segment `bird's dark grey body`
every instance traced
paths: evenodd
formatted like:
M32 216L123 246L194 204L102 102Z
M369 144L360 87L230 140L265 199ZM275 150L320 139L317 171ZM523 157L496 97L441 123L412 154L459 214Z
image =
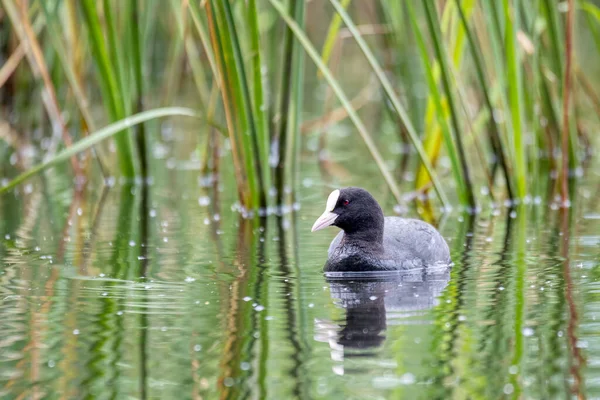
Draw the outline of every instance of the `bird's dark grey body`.
M440 265L446 265L450 263L449 249L444 239L434 227L421 220L396 217L384 217L383 250L369 246L363 246L350 240L345 240L343 230L334 238L329 247L328 254L329 259L326 267L326 271L337 271L346 270L352 264L351 270L357 270L356 266L362 263L370 270L377 269L386 270L419 268Z

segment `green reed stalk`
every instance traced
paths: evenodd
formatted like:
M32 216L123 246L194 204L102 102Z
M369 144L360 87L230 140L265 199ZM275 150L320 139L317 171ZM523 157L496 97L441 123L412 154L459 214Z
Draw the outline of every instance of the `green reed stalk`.
M83 118L86 124L91 131L95 131L95 125L88 106L88 100L83 89L80 84L71 62L66 48L60 38L61 36L58 18L58 13L50 9L47 1L40 1L42 11L45 18L50 40L58 57L68 82L73 91L74 97Z
M282 205L284 201L284 191L285 171L288 136L290 132L288 125L288 121L290 114L290 104L292 103L294 74L293 65L296 44L292 30L286 27L284 34L283 41L283 65L280 76L281 80L279 88L279 98L278 103L279 123L272 140L276 146L278 160L275 171L275 182L277 189L277 205ZM299 19L303 14L304 2L300 0L290 0L288 7L288 13L301 28L303 27L303 21Z
M388 170L386 165L373 140L367 130L362 121L354 110L352 105L339 84L321 58L317 51L306 36L302 30L290 16L286 12L282 4L276 0L269 0L270 2L290 28L304 49L319 69L345 109L349 117L355 125L364 142L381 172L387 184L398 202L402 202L402 198L398 186ZM443 204L447 206L446 198L442 191L440 191ZM434 182L438 182L436 177Z
M96 7L96 2L92 0L82 0L80 3L89 33L91 42L91 48L100 76L99 82L103 93L103 98L111 120L115 121L123 119L126 115L125 108L117 75L106 46L100 23L100 19ZM115 137L116 141L121 175L130 178L135 175L135 167L133 161L133 154L131 142L131 138L128 131L124 131Z
M286 168L289 172L289 181L291 185L294 199L299 181L300 166L301 136L300 126L302 118L302 114L304 93L304 51L298 42L294 40L293 52L292 56L294 61L292 68L291 95L288 119L288 129L286 133L289 136L288 145L286 149L286 158L288 161ZM295 19L300 27L304 27L305 21L305 9L304 2L300 2L295 11Z
M192 17L193 22L196 29L200 38L201 43L204 50L214 77L217 77L218 75L217 67L213 50L211 46L211 41L203 20L201 17L201 13L200 11L198 2L193 1L189 3L189 11Z
M511 7L508 0L503 0L503 9L505 16L505 46L507 69L508 98L512 122L514 151L515 159L515 171L517 183L517 197L523 199L527 193L527 176L525 151L523 137L524 133L523 128L522 95L521 59L516 42L516 34L519 24L519 12L518 1L515 1Z
M471 179L462 140L462 129L460 125L458 111L456 105L456 101L450 79L450 75L452 74L448 60L448 56L445 50L442 42L441 35L437 13L435 6L431 0L425 0L424 5L426 17L432 39L434 44L434 48L439 62L442 81L445 90L450 112L451 121L453 126L455 146L456 146L462 171L462 178L464 185L462 189L464 191L463 195L466 197L467 205L474 209L476 206Z
M251 178L251 186L255 178L258 183L258 187L253 190L253 195L258 197L258 203L259 207L266 207L266 195L264 187L263 176L261 164L259 159L260 155L258 141L258 135L254 118L248 79L245 71L244 60L242 53L230 3L226 1L222 3L228 33L231 40L231 51L235 64L237 79L239 85L236 96L243 112L241 114L243 123L242 125L245 151L247 156L247 163L250 165L248 174Z
M390 82L371 50L362 37L356 26L337 0L330 0L337 12L341 17L362 51L382 85L387 96L404 125L415 148L433 183L434 187L444 206L448 204L446 196L442 188L438 178L424 150L412 123L394 90ZM318 56L318 61L311 55L318 67L329 72L326 66ZM398 189L391 176L388 183L393 192ZM307 41L301 41L307 52L311 42ZM384 172L384 177L387 171L381 161L380 169ZM370 142L369 134L362 138L367 142L367 137ZM272 4L276 5L276 0L269 0ZM297 33L294 31L298 38L302 32ZM332 80L328 80L330 85L333 87ZM399 193L395 196L399 199ZM347 107L351 108L350 103ZM375 159L375 153L372 153Z
M127 14L129 18L126 18L128 38L129 38L129 64L134 80L134 90L135 96L131 99L133 112L138 113L143 112L143 97L144 93L143 76L143 66L144 62L141 43L141 34L140 30L142 21L141 22L138 0L128 0L127 5ZM140 124L135 133L135 140L140 163L140 170L142 177L148 177L147 142L145 124Z
M490 134L489 136L492 149L503 171L509 199L513 199L513 191L510 177L510 173L502 145L499 126L494 118L494 108L488 88L488 82L485 76L483 58L481 54L481 50L472 33L462 7L460 0L455 0L462 25L467 37L468 42L471 52L479 85L483 95L485 104L490 115Z
M106 25L105 33L106 35L109 55L111 59L117 84L119 89L114 95L117 99L117 104L122 105L124 112L124 116L130 114L130 105L127 100L130 98L129 87L129 81L126 69L125 55L126 51L122 48L127 45L127 41L122 39L117 31L117 23L113 16L113 9L115 6L111 4L111 0L103 0L103 8Z
M335 14L332 19L329 26L322 50L321 57L324 63L328 65L331 55L332 51L336 42L338 38L338 34L341 27L342 20L339 14ZM341 0L340 6L346 11L349 5L351 0Z
M260 45L260 35L258 13L256 0L248 0L248 12L247 19L249 31L250 48L251 56L252 91L253 99L253 113L255 117L256 131L257 139L259 146L259 157L263 174L264 186L265 190L269 190L271 186L271 181L269 160L270 150L270 140L267 100L264 92L265 88L263 80L262 51Z
M256 173L261 171L255 168L259 163L253 163L259 155L258 151L253 154L252 149L256 143L256 134L250 101L249 89L243 64L243 59L229 3L212 0L206 3L210 14L209 23L209 29L215 50L219 58L218 68L221 80L221 87L232 145L236 150L233 156L238 158L237 164L239 171L242 175L238 174L238 189L242 203L246 207L251 209L260 204L264 204L266 200L262 184L262 175ZM259 188L255 183L259 179Z
M206 108L208 104L210 95L210 91L207 85L208 81L205 73L203 64L195 42L188 30L186 22L187 14L184 14L181 6L181 2L176 0L171 0L171 6L176 22L180 38L183 40L187 58L195 85L198 91L202 109Z
M452 137L451 130L448 124L443 100L434 76L433 68L429 59L425 42L417 21L412 3L406 2L410 21L420 51L421 59L427 79L430 94L435 104L437 120L440 125L452 167L452 171L455 181L460 189L459 194L462 204L467 204L468 200L466 194L465 184L461 173L459 160Z

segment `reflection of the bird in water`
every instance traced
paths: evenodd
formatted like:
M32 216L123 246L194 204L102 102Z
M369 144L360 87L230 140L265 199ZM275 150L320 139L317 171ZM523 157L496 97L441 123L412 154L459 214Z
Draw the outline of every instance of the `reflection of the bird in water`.
M332 360L340 362L346 357L358 356L363 357L371 354L367 349L373 350L381 345L386 339L385 331L388 325L413 324L425 323L417 318L438 303L438 297L450 280L450 268L444 267L425 273L421 271L415 272L402 271L370 273L341 273L325 275L330 287L331 296L337 306L345 310L345 320L338 324L322 320L316 321L316 340L330 343ZM340 374L344 373L342 365L334 368Z

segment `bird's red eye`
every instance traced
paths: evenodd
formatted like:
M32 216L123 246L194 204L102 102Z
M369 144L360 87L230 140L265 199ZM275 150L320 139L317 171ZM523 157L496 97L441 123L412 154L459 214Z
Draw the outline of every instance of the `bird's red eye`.
M343 203L344 206L348 205L350 201L348 200L344 200Z

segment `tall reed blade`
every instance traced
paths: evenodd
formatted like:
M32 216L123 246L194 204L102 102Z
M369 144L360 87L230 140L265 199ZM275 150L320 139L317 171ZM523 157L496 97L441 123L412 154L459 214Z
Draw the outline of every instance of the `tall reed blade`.
M526 167L525 150L523 137L524 133L523 127L522 96L521 59L516 43L516 34L518 30L519 12L519 0L515 0L511 7L508 0L503 0L503 9L505 17L505 46L507 70L508 95L513 133L512 143L514 144L515 170L517 182L517 197L523 199L527 193L527 174Z
M448 205L447 199L436 174L427 155L424 150L412 123L394 90L390 82L371 50L362 37L356 26L341 5L338 0L330 0L336 11L341 17L364 54L376 75L382 85L387 96L405 127L413 145L415 148L433 183L434 187L444 206ZM274 0L270 0L272 4L276 4ZM326 68L324 63L322 67Z
M439 90L434 75L434 70L430 62L423 36L419 27L414 9L412 3L407 3L407 8L412 28L416 38L427 79L431 97L435 106L433 111L436 115L437 120L440 127L451 163L452 171L455 181L459 188L459 196L463 204L467 204L466 189L460 167L460 163L449 126L447 120L447 114L442 95Z
M91 40L91 49L96 64L99 70L100 76L99 82L102 89L103 98L111 120L115 121L123 119L126 115L124 102L116 71L106 46L95 1L91 0L82 0L80 3ZM128 131L124 131L115 137L119 159L120 171L123 176L131 178L135 175L135 170L131 139Z
M461 22L465 31L471 52L479 85L483 95L485 105L491 117L489 122L490 132L489 136L492 150L502 169L509 198L514 198L511 180L511 176L502 145L500 134L500 129L496 121L493 117L495 111L493 106L488 88L488 82L485 77L483 60L480 48L476 41L470 28L460 0L455 0Z
M561 185L561 194L563 206L567 206L569 199L569 192L568 188L569 182L569 150L570 145L569 140L571 128L570 121L570 108L572 85L573 44L574 25L575 15L575 4L574 0L568 0L568 4L567 19L565 31L566 64L563 82L563 88L562 141L562 162Z
M295 65L298 61L297 52L295 49L298 45L294 38L293 32L288 28L286 28L283 41L283 67L281 73L281 79L279 95L279 124L273 141L277 151L278 161L276 167L275 173L277 192L277 206L283 205L284 199L284 187L285 177L286 157L288 150L288 143L290 134L295 135L298 130L297 122L290 130L289 120L292 102L298 103L299 88L296 81L297 81L298 70ZM288 8L288 13L293 16L294 21L302 28L304 11L304 2L301 0L290 0Z
M454 89L451 84L450 75L452 74L444 46L442 42L437 13L433 0L425 0L424 3L426 18L431 36L434 44L434 48L440 63L440 69L442 81L448 101L450 115L454 133L454 139L460 161L462 172L463 188L466 199L466 203L471 209L475 209L476 206L470 174L462 139L462 130L460 122L454 94Z
M256 175L258 186L255 190L254 196L258 195L258 205L262 208L266 207L266 196L263 178L262 166L260 160L260 151L258 133L255 120L250 92L250 85L245 71L244 62L244 58L241 49L232 10L229 1L223 2L225 19L226 21L228 32L231 38L231 49L235 63L238 80L240 85L239 102L242 106L246 120L243 126L245 127L243 134L246 139L249 135L249 139L251 150L247 151L247 156L251 161L252 171L248 171L250 176Z
M263 190L260 195L256 185L257 175L254 160L259 157L258 153L254 154L252 149L256 142L256 131L252 117L252 108L249 102L250 97L242 60L241 52L231 16L228 2L224 3L213 0L209 0L206 4L211 39L214 53L217 57L217 66L230 139L235 164L239 196L243 206L251 210L261 202L266 201ZM229 10L229 18L227 14Z
M391 191L398 202L402 202L402 198L398 186L388 170L386 164L362 121L354 110L351 103L329 69L325 64L316 50L299 26L296 23L286 12L282 4L277 0L269 0L274 7L290 28L309 56L317 66L347 112L350 118L355 125L367 147L374 159ZM440 189L441 198L443 199L443 204L446 205L445 197ZM434 173L434 182L439 183Z

